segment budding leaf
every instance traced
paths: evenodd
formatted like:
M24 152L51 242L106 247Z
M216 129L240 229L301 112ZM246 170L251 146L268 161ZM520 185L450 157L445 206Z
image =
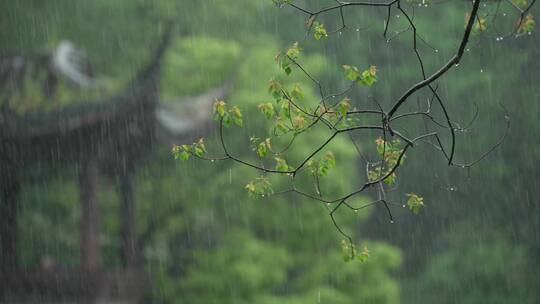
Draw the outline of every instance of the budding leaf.
M342 68L344 69L345 77L351 81L355 81L359 80L360 76L360 73L357 67L349 65L343 65Z
M346 97L340 102L340 103L338 106L338 110L341 115L342 118L346 118L348 112L350 108L350 99Z
M517 36L521 36L531 32L533 31L535 26L535 22L534 17L530 14L529 13L526 17L519 21L518 26L518 28L516 34Z
M264 197L265 195L269 195L273 194L273 190L270 182L267 178L263 177L260 177L255 180L249 183L245 186L245 188L248 192L250 196L255 196Z
M214 111L219 118L223 118L226 113L226 103L222 100L216 100L213 107L214 107Z
M414 194L410 193L412 194L407 194L408 198L407 204L410 210L415 214L419 214L423 208L424 206L423 198L415 194Z
M243 116L240 109L238 107L234 106L230 111L232 118L233 123L240 127L244 126L243 125Z
M289 171L290 169L290 168L287 163L285 159L279 157L275 157L276 163L276 170L281 171Z
M271 103L264 103L258 105L259 110L265 115L267 119L269 119L273 118L275 114L275 110L273 104Z
M278 101L282 99L283 97L281 90L282 87L280 83L274 79L270 79L268 82L268 90L276 101Z
M370 255L370 252L367 247L364 247L362 251L358 256L358 260L362 263L366 262L368 259Z
M328 34L324 24L316 22L314 22L314 36L316 40L319 40L323 38L327 38L328 36Z
M330 151L328 151L323 157L320 162L319 169L319 176L323 176L327 175L329 171L335 167L336 163L335 159L335 155Z
M259 157L264 158L267 154L267 152L268 150L265 142L261 142L258 146L257 151L257 155L258 153Z
M370 68L362 72L359 82L360 83L367 86L372 86L377 80L376 73L377 75L377 70L376 66L371 66Z
M298 84L296 84L291 92L291 96L295 99L299 100L303 100L304 99L304 95L301 88Z
M302 50L299 46L298 42L294 42L292 47L288 49L286 53L288 57L294 60L296 60L299 58L301 50Z
M341 247L342 257L345 262L349 262L350 261L357 255L356 251L356 247L348 241L346 240L342 240L341 243Z

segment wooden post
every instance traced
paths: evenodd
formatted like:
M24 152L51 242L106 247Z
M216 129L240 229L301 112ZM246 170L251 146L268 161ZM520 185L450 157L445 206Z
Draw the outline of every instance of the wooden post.
M122 208L120 216L122 225L121 229L122 243L122 247L121 251L123 264L127 268L133 267L136 262L137 249L136 230L136 215L135 186L135 179L133 170L129 169L125 169L119 176L119 187L122 203Z
M0 264L0 273L8 273L17 269L17 254L18 224L17 217L18 201L20 189L20 184L16 170L17 169L2 167L0 178Z
M97 196L99 177L97 163L91 160L82 165L79 174L79 181L80 197L82 205L82 211L80 227L80 264L83 269L89 271L93 271L99 268L101 261L100 257L99 230L100 221L99 204Z

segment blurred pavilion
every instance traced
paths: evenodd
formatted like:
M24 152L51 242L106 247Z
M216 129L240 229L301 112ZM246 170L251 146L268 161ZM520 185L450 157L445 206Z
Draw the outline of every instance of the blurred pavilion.
M0 56L0 209L0 301L10 303L57 303L61 302L110 303L140 303L149 288L149 278L142 268L140 253L141 249L137 242L135 217L136 199L134 192L136 185L135 173L138 167L150 160L153 150L160 145L171 146L173 142L190 141L208 132L212 104L215 99L223 98L229 88L228 84L200 95L174 102L160 102L159 86L162 62L173 35L172 26L168 26L150 60L119 94L108 94L105 81L95 76L85 54L68 41L61 42L53 52L42 54L7 54ZM58 269L51 259L44 259L40 269L26 270L18 268L18 215L20 193L25 187L21 172L43 164L54 170L67 167L74 168L78 173L81 210L80 235L80 266L76 269ZM121 226L121 269L105 269L102 265L99 236L100 218L98 191L99 180L104 177L116 182L122 209L118 215ZM68 86L74 91L87 93L76 95L67 102L59 102L61 86Z

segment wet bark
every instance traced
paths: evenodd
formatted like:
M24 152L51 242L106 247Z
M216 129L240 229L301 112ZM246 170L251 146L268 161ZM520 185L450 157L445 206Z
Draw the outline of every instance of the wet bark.
M18 212L18 201L20 189L20 182L16 170L12 168L4 168L6 167L0 169L0 247L0 272L7 273L17 269L17 262L18 224L17 220Z
M79 174L79 179L80 195L82 206L82 211L80 231L80 264L83 269L89 271L96 271L100 266L101 261L100 254L99 232L100 218L98 196L97 198L99 176L97 162L90 160L81 167Z
M135 265L137 258L136 220L136 210L135 187L135 178L133 170L128 169L119 176L119 187L122 204L122 210L120 216L122 225L121 229L122 245L121 253L124 266L129 268Z

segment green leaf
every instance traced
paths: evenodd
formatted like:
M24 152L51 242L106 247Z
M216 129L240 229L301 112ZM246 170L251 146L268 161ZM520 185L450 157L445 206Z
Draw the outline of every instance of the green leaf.
M384 179L384 183L385 183L390 186L395 184L397 177L398 176L394 173L391 174Z
M214 108L214 112L221 118L222 118L225 116L226 112L226 103L222 100L216 100L213 107Z
M234 106L230 111L232 118L233 123L240 127L244 126L243 125L243 116L240 110L237 106Z
M269 119L273 118L275 114L275 110L273 104L271 103L264 103L258 105L259 110L265 115L267 119Z
M232 123L233 122L230 115L228 114L230 113L225 112L224 116L222 118L222 122L224 127L228 128Z
M533 15L529 14L528 14L520 23L516 33L517 36L521 36L530 33L534 30L535 26L535 21Z
M290 105L291 105L289 101L286 101L281 104L282 113L281 111L283 117L287 118L285 119L289 119L291 118Z
M203 157L206 152L205 146L204 144L204 140L201 138L198 142L193 144L191 148L191 150L195 156L199 157Z
M319 171L319 176L323 176L327 175L329 171L335 167L336 163L335 159L335 155L330 151L328 151L323 157L320 162Z
M259 157L264 158L267 154L267 152L268 150L265 142L260 142L257 149L257 155L258 153Z
M179 158L183 161L188 161L191 155L191 154L185 151L183 151L179 154Z
M343 65L342 67L344 70L345 76L348 80L352 81L356 81L360 79L360 73L358 68L354 66L348 65Z
M370 252L367 247L364 247L361 253L357 256L358 260L362 263L366 262L369 258L370 254Z
M289 75L292 73L292 70L290 66L289 65L285 65L287 66L283 66L285 67L283 68L286 74Z
M295 116L293 120L293 125L295 129L299 130L303 129L306 125L306 120L304 116L300 115L296 116Z
M345 262L349 262L350 261L356 256L357 256L356 252L356 248L354 244L352 244L347 240L342 240L341 243L341 247L342 257Z
M301 49L299 46L298 42L294 42L292 47L287 50L286 55L291 58L291 59L296 60L298 59L300 55Z
M281 171L290 171L290 168L287 163L285 159L279 157L275 157L276 163L276 170Z
M295 84L293 90L291 91L291 95L294 99L298 100L302 100L304 99L304 95L301 88L298 84Z
M273 194L273 190L270 182L267 178L263 177L260 177L255 180L249 183L245 186L245 188L248 192L250 196L255 196L264 197L264 196Z
M283 97L283 95L281 91L282 87L281 83L274 79L270 79L268 82L268 90L276 101L278 101L282 99Z
M409 208L414 214L418 214L421 212L424 207L424 205L423 198L415 194L409 193L411 194L407 194L408 199L407 204Z
M367 70L363 71L360 80L359 78L359 83L360 83L367 86L371 86L376 83L377 79L376 74L377 76L377 70L376 66L372 66Z
M319 40L323 38L327 38L328 36L328 34L324 24L318 22L314 22L314 36L316 40Z
M200 148L199 147L195 147L194 150L194 154L199 157L202 157L204 155L204 151Z
M190 157L191 155L190 150L191 152L191 147L187 145L184 145L180 146L175 145L172 150L174 158L178 160L187 161Z
M342 118L346 118L348 112L350 108L350 99L347 97L346 97L339 103L338 107L338 111L341 115Z
M290 131L287 127L285 123L281 117L279 117L277 118L274 126L274 130L277 136L278 135L282 135L286 134Z
M176 145L173 145L172 149L171 150L172 156L173 154L174 159L178 159L180 158L180 154L182 150L180 146Z

